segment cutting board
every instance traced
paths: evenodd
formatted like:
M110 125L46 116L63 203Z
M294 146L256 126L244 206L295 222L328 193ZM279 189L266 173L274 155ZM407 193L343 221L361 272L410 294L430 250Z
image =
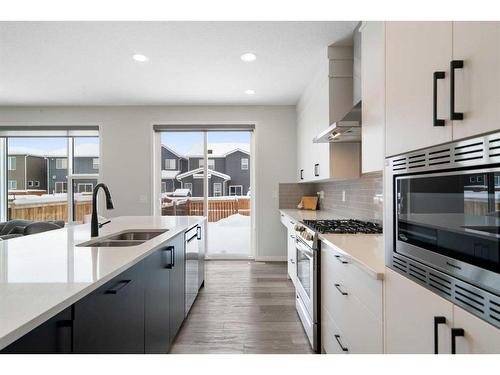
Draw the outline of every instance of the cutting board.
M303 196L301 201L302 203L302 208L306 210L317 210L318 198L317 196Z

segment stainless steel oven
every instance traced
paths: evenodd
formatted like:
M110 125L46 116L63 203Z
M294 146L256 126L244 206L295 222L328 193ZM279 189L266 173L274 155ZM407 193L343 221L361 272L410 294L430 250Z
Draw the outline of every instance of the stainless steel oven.
M319 325L319 254L318 248L319 244L317 234L304 226L298 224L296 228L297 233L296 238L296 269L297 273L296 292L296 308L313 350L319 351L320 345L319 340L320 336Z
M494 325L500 326L500 132L481 137L439 146L387 159L385 176L386 198L386 240L388 265L396 271L404 274Z

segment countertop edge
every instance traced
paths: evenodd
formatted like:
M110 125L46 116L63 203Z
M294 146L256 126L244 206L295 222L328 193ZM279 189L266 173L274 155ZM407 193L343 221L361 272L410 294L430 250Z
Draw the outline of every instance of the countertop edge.
M157 244L131 261L127 264L109 273L105 276L89 285L48 310L43 312L35 318L10 332L6 335L0 338L0 350L5 348L20 338L58 314L59 313L85 297L123 272L127 270L141 261L158 249L161 244ZM166 241L178 235L184 231L191 228L195 225L202 223L206 221L206 217L199 217L198 221L194 224L179 227L175 230L171 232L169 230L169 238L164 240Z

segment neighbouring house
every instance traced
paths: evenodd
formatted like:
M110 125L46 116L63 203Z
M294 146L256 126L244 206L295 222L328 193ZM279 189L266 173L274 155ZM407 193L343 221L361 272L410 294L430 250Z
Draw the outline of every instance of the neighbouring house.
M250 156L248 144L223 143L215 143L208 146L208 196L212 197L232 195L239 196L246 195L250 188ZM167 146L162 145L161 161L162 169L162 193L172 192L179 188L190 189L193 197L203 196L204 160L202 156L202 145L197 145L184 155Z
M66 155L66 150L56 150L48 152L37 150L27 150L15 147L9 150L8 165L8 188L9 192L22 190L27 191L41 190L50 194L67 192L68 170L68 158ZM99 161L98 144L83 144L75 147L73 171L73 175L95 175L99 173ZM79 193L92 192L97 180L94 176L87 178L79 178L74 180L74 192Z

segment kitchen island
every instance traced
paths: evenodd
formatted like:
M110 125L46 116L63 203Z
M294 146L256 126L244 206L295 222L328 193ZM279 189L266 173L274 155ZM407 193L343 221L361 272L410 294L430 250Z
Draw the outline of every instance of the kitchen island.
M61 229L0 242L0 350L4 348L64 311L70 309L71 353L75 346L74 318L78 304L85 300L90 301L93 293L98 293L102 288L115 281L120 284L131 280L116 280L119 276L134 269L141 270L140 282L131 283L134 287L141 286L136 295L137 303L148 304L147 298L151 295L147 282L154 282L151 277L157 274L154 269L147 269L149 260L158 252L159 270L166 269L173 272L172 267L165 253L174 246L169 246L171 241L175 241L175 245L182 248L182 252L176 251L181 257L177 260L183 262L184 234L187 230L195 226L204 227L205 218L196 216L182 217L163 217L136 216L112 218L110 223L101 229L100 238L127 230L167 230L155 237L137 245L125 247L86 247L80 245L90 240L90 228L89 224L71 225ZM113 285L101 294L111 295L126 295L118 292L120 286ZM185 282L177 280L172 286ZM180 273L183 265L177 264ZM184 278L184 269L180 275ZM142 321L147 319L147 312ZM147 322L143 330L147 330Z

